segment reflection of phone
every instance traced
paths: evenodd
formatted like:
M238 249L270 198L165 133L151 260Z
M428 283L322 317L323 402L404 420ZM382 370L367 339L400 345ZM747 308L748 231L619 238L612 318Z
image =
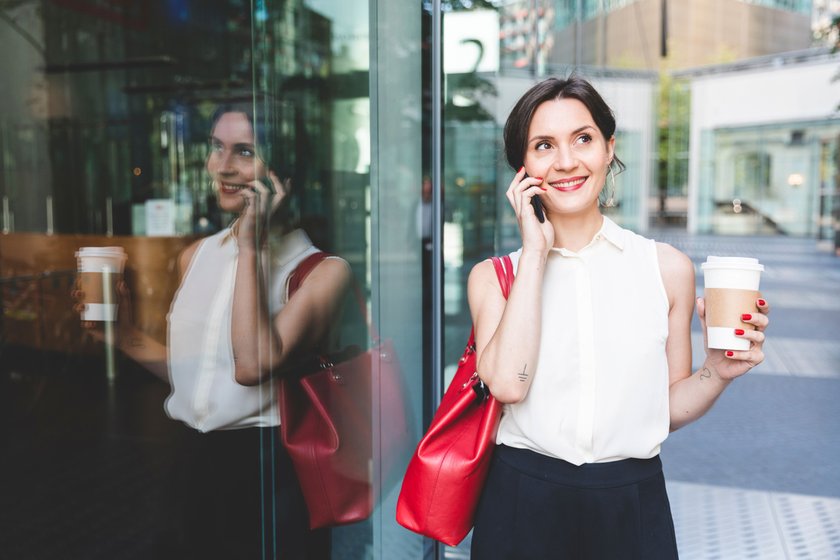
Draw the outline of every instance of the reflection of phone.
M259 181L264 185L265 185L271 195L276 194L276 189L274 184L272 180L267 176L259 177Z
M539 195L534 195L531 199L531 203L534 209L535 214L537 218L541 223L545 222L544 208ZM530 177L526 173L524 178Z

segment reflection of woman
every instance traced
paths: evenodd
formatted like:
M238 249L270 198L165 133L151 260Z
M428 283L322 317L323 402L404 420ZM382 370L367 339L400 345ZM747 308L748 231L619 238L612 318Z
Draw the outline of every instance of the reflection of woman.
M522 248L511 255L517 277L507 302L502 296L489 261L475 266L469 279L469 300L475 326L479 374L496 398L506 403L497 436L497 448L476 517L472 546L472 559L535 558L606 559L621 558L677 558L674 531L658 453L667 433L701 417L732 380L761 362L768 307L763 299L756 302L761 311L746 318L757 330L735 333L751 341L750 351L737 352L708 349L702 369L691 375L690 323L695 301L694 271L690 259L672 247L646 239L620 227L600 213L599 197L614 168L623 166L614 155L615 120L608 106L587 81L574 77L567 80L550 79L536 85L520 99L509 116L504 132L507 160L517 172L506 193L521 227ZM541 224L530 201L539 195L547 218ZM704 301L696 300L700 321L704 321Z
M167 349L136 331L121 338L120 346L125 353L158 372L167 368L172 390L164 406L169 416L189 426L178 452L180 458L176 492L180 502L183 555L196 558L329 558L329 532L308 530L308 514L293 467L278 438L279 413L271 376L302 355L325 347L352 275L346 262L335 257L322 260L305 279L291 298L286 291L290 275L305 258L319 251L302 230L292 228L276 219L289 191L289 181L282 182L261 156L262 138L256 138L254 120L248 104L221 107L214 115L206 167L212 179L221 211L239 214L233 225L188 247L179 258L181 283L170 309Z
M270 222L270 217L288 194L288 182L282 182L258 155L253 120L247 106L232 106L219 109L214 117L206 166L216 189L221 210L240 214L232 226L186 249L180 260L183 279L170 313L169 351L172 392L165 405L169 415L198 430L189 449L189 466L184 472L185 500L191 506L186 521L188 545L207 545L198 556L228 558L324 558L329 554L329 533L317 534L308 531L308 515L291 463L278 439L279 414L270 376L299 354L314 350L325 342L351 278L346 262L330 257L314 268L288 302L285 290L290 275L304 258L318 251L303 231Z

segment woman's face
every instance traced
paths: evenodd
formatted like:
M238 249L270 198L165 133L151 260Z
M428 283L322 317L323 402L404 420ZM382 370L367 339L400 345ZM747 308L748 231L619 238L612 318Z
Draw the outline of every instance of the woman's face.
M222 115L215 124L210 136L210 151L206 161L206 168L214 182L220 207L225 212L240 212L244 209L245 201L241 194L242 189L249 188L249 184L257 179L266 175L265 165L256 154L253 129L246 115L240 112L229 112Z
M597 207L598 196L605 183L608 164L612 161L614 149L614 138L606 139L597 127L587 107L577 99L562 98L544 102L538 106L530 123L524 161L525 169L529 176L543 178L542 186L548 188L540 197L548 213L576 213Z

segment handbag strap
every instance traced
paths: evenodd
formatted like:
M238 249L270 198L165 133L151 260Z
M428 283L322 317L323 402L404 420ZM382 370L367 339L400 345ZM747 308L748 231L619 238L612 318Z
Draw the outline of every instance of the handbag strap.
M492 256L490 259L493 264L502 293L505 299L507 299L515 277L511 260L507 254L501 257ZM468 343L468 347L474 348L474 326L471 331Z
M304 258L298 265L289 277L287 294L289 299L299 289L303 282L313 269L324 260L332 256L330 253L319 251ZM358 285L354 279L352 283L355 298L362 318L367 326L374 345L379 343L379 336L368 315L366 302Z
M317 265L330 256L328 253L319 251L306 257L302 260L291 274L288 281L288 286L287 293L289 299L298 290L305 279Z
M507 299L514 280L514 275L512 262L508 254L501 257L491 257L504 298Z

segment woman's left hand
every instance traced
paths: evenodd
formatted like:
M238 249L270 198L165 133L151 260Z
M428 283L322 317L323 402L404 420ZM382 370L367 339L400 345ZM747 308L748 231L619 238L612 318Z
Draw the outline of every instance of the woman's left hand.
M744 374L764 360L763 345L765 341L765 331L769 323L769 306L765 299L756 299L756 305L760 312L743 313L741 321L755 326L755 330L740 329L736 330L736 336L750 341L750 349L745 351L713 349L708 347L705 319L705 303L704 298L697 298L697 311L704 336L704 344L708 362L717 372L720 377L727 380L731 380Z
M280 180L274 172L270 171L268 177L274 192L270 190L266 184L259 180L251 181L248 188L243 190L241 194L245 201L245 206L240 215L237 236L240 247L256 248L258 239L260 246L265 240L268 221L271 216L281 204L288 192L289 184Z

